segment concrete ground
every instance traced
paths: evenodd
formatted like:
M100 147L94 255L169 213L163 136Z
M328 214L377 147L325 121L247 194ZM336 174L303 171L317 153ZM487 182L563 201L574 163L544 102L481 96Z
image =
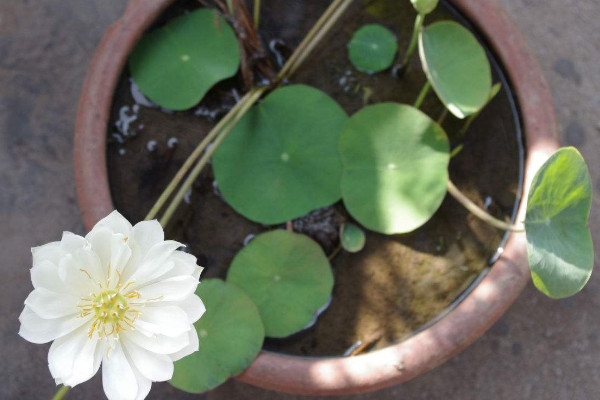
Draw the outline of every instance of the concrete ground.
M0 222L0 373L0 399L49 399L56 389L47 368L47 345L31 345L18 337L18 315L31 286L29 277L30 247L58 239L62 230L84 232L76 202L72 162L72 134L78 96L87 65L103 32L122 12L127 0L0 0ZM586 400L600 398L600 274L597 270L586 290L571 299L557 302L546 299L529 286L506 315L484 336L467 350L443 366L404 385L346 399L439 399L538 400L557 399ZM600 187L600 130L600 33L597 22L600 18L600 3L596 0L500 0L528 39L542 66L552 89L565 143L579 148L588 162L596 187ZM275 394L234 382L230 382L209 394L208 399L295 399L300 397ZM72 390L71 399L102 399L101 379L97 378ZM199 398L176 391L164 383L155 385L148 399L172 398L176 399ZM590 223L596 238L600 238L600 193L597 189Z

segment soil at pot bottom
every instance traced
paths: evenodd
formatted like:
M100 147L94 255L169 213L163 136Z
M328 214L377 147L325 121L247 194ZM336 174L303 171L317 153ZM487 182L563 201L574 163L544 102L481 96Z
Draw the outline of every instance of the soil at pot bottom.
M313 327L285 339L267 339L264 348L286 353L317 356L340 355L358 341L374 342L372 348L380 348L407 336L434 320L450 307L487 267L498 248L503 234L474 218L448 196L435 216L425 226L410 234L386 236L368 232L365 250L357 254L340 253L333 261L335 285L331 304ZM236 78L216 86L198 107L186 112L172 113L135 103L128 75L125 70L116 92L108 133L108 169L114 205L132 221L141 220L190 152L243 91L241 80ZM336 33L328 37L293 78L292 82L309 84L327 92L351 115L365 104L392 101L412 104L425 80L417 56L404 79L398 80L389 71L368 76L355 70L348 61L346 46L353 32L364 24L378 22L397 32L401 43L408 43L415 14L409 2L393 0L357 1L339 24ZM453 146L464 143L464 150L452 159L450 166L451 179L468 195L497 216L510 216L514 211L521 179L522 149L517 116L506 82L504 89L473 124L465 139L456 134L462 123L449 117L444 124ZM195 184L170 226L167 236L183 241L206 269L203 278L226 276L227 268L237 251L254 235L272 228L252 223L240 216L223 201L213 183L212 173L209 168ZM260 33L274 63L295 47L327 5L321 0L286 1L264 0ZM293 222L294 230L312 235L329 254L338 245L337 228L342 221L351 219L338 204ZM196 2L178 1L165 12L157 24L194 6ZM422 107L434 119L443 111L440 102L431 93ZM426 22L456 17L446 4ZM503 80L502 71L495 67L494 81Z

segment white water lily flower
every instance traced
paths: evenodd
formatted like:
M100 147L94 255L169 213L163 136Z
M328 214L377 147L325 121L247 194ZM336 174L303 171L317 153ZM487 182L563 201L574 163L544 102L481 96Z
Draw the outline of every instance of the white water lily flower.
M140 400L146 397L153 381L166 381L173 375L173 362L198 350L198 339L193 323L199 319L205 310L202 300L194 294L202 268L196 265L196 257L178 250L183 245L174 241L165 241L163 229L157 221L144 221L133 226L117 211L98 222L85 238L68 232L63 233L62 240L32 249L33 261L31 276L34 289L25 301L25 307L19 318L21 325L19 334L28 341L38 343L52 342L48 357L50 371L57 384L73 386L88 380L96 374L101 364L104 391L110 400Z

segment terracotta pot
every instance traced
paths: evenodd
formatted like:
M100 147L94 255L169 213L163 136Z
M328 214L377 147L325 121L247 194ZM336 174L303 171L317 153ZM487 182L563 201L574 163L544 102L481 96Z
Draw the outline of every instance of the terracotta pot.
M438 366L468 346L485 332L510 307L529 279L524 233L511 235L501 256L478 286L454 309L436 324L403 342L359 356L344 358L309 358L262 352L249 368L237 378L241 381L268 389L292 393L314 395L333 395L366 392L407 381ZM141 35L173 0L131 0L122 18L108 29L97 50L89 68L80 99L75 136L75 171L79 201L85 224L89 228L113 209L106 169L106 140L107 124L114 91L128 55ZM481 32L504 66L514 89L521 113L527 150L525 175L527 183L542 163L558 146L557 124L550 93L541 70L517 28L496 1L452 0L453 4L466 15ZM524 218L525 206L520 204L519 218Z

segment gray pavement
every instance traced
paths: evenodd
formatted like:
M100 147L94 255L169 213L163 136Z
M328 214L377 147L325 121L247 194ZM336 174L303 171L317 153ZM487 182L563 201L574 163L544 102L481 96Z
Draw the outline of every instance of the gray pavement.
M32 345L18 337L18 315L31 286L29 277L30 247L59 239L61 229L84 233L76 201L72 162L72 135L78 96L87 65L103 32L122 12L126 0L0 0L0 273L0 399L49 399L55 391L46 363L48 345ZM546 299L529 286L506 315L483 337L467 350L441 367L404 385L348 399L512 399L546 400L551 399L587 400L600 398L600 273L596 271L587 288L574 298L557 302ZM525 34L538 57L552 89L565 143L577 146L589 163L595 186L600 188L600 111L600 3L596 0L500 0ZM208 395L209 399L295 399L299 397L276 394L231 381ZM96 378L72 390L69 399L102 399L100 380ZM165 383L155 385L148 399L172 398L176 399L199 398L178 392ZM597 251L600 238L600 194L597 189L591 221Z

